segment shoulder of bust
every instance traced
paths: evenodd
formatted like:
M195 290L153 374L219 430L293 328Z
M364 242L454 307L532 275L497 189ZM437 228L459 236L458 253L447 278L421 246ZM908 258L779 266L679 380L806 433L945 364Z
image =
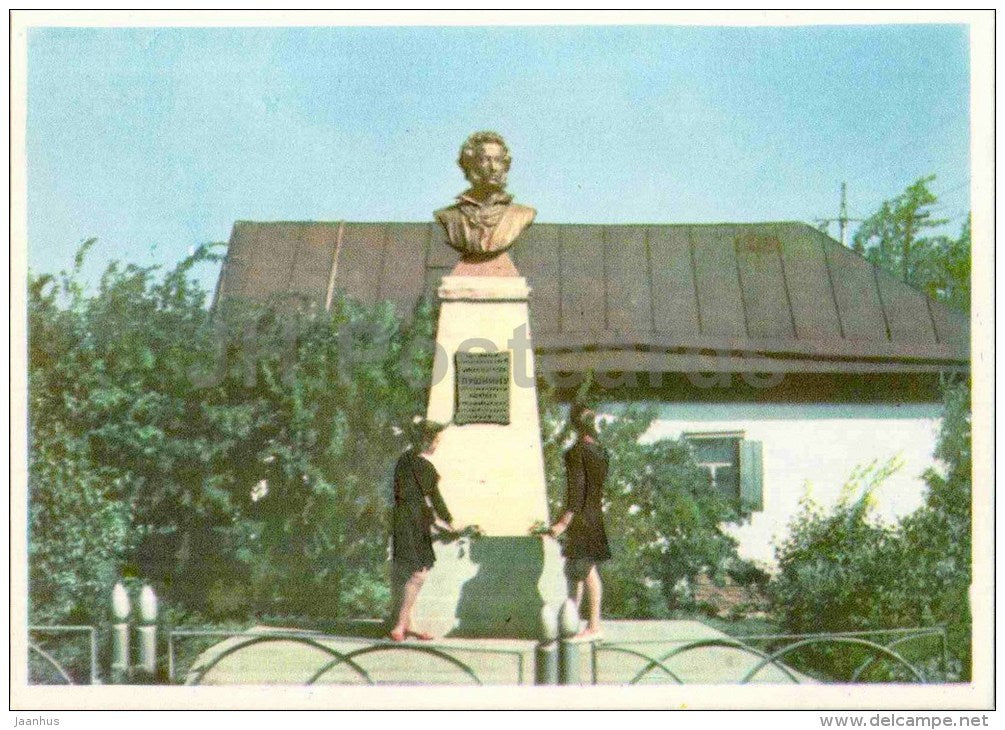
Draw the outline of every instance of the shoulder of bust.
M445 221L457 217L460 213L458 204L454 204L434 211L433 216L439 221Z
M515 203L510 203L510 209L512 210L522 217L529 221L532 221L536 215L536 209L531 207Z

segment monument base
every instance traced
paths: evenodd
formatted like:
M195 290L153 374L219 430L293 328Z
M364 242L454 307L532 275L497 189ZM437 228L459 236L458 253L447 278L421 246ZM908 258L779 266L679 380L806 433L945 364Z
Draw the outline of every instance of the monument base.
M439 488L456 526L479 525L484 537L434 545L436 559L412 613L415 628L438 636L540 639L542 609L554 620L567 593L559 545L552 539L529 535L534 523L549 520L528 309L529 288L506 258L492 261L493 276L465 261L457 267L462 274L443 277L438 292L441 303L437 332L437 351L427 413L428 419L448 424L430 458L440 474ZM506 417L489 423L456 418L459 399L457 366L459 353L509 353L510 372L501 410Z
M568 593L559 546L552 538L530 537L485 537L433 544L437 562L430 572L413 612L413 621L416 628L438 636L476 638L481 637L539 639L542 609L556 617Z
M437 352L427 411L429 420L450 424L441 434L438 449L429 457L440 475L439 489L458 527L476 523L488 536L527 536L534 523L549 520L528 307L529 286L521 276L449 276L442 278L439 294L441 305L436 337ZM454 423L457 395L456 360L458 352L510 352L509 423Z

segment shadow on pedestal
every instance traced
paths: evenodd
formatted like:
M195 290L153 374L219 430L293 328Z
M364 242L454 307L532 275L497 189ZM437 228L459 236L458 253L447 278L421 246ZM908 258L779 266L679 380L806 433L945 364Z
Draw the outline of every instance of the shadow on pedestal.
M540 632L540 614L546 603L552 605L556 613L564 595L565 587L560 556L556 544L547 544L538 537L482 537L471 541L465 548L469 553L466 557L477 572L461 584L455 612L456 624L446 635L451 637L536 638Z

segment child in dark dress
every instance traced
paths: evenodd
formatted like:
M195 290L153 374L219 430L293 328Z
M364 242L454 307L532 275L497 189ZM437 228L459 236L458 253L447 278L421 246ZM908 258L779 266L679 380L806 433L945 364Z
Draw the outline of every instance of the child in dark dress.
M608 468L607 450L598 443L594 412L581 406L574 408L571 420L577 435L576 443L565 452L567 483L566 509L562 516L548 531L553 538L568 532L564 551L570 595L580 607L585 589L589 604L589 615L586 629L577 636L583 638L599 638L602 588L598 567L599 563L611 557L603 521L602 503L604 483Z
M433 637L427 633L411 630L411 613L421 588L435 560L432 544L431 528L454 533L451 516L438 489L439 473L426 457L434 452L443 426L430 422L422 422L416 444L409 448L397 461L394 472L394 503L392 533L393 579L400 593L396 623L390 634L392 641L404 641L407 636L430 641Z

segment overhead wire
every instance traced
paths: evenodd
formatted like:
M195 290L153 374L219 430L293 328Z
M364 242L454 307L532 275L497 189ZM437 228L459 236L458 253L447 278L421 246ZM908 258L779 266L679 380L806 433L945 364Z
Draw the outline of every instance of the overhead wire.
M843 181L847 183L860 181L868 176L882 163L891 161L912 147L917 149L918 143L915 138L904 142L893 149L876 154L866 165L866 169L854 175L843 177ZM933 136L955 122L959 121L959 117L955 113L951 113L937 122L934 127L930 128L928 135ZM937 195L940 199L953 193L968 185L970 181L969 175L960 177L953 175L953 182L957 184ZM830 215L811 215L798 218L816 225L838 219ZM813 156L804 163L807 167L834 155L832 151ZM899 164L894 165L893 169L900 169L905 165L917 161L918 157L913 155L909 158L900 158ZM849 208L852 217L865 218L869 216ZM932 150L937 140L931 139L923 149Z

